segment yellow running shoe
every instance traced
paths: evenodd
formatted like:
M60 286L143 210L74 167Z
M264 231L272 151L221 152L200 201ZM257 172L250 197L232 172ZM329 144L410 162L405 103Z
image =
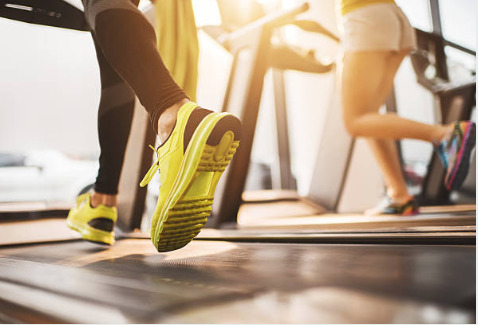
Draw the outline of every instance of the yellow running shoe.
M87 193L80 195L77 199L77 205L69 211L66 221L67 225L72 229L80 233L83 239L97 243L111 245L113 245L115 241L113 228L117 218L117 211L115 207L109 207L101 204L94 208L90 206L91 193Z
M146 175L140 185L146 186L159 168L161 183L158 201L152 220L151 229L151 240L159 252L175 250L187 245L201 230L210 215L216 186L221 176L238 147L241 134L241 123L236 117L228 113L216 113L200 108L195 103L187 102L178 112L176 125L167 141L156 150L158 158Z

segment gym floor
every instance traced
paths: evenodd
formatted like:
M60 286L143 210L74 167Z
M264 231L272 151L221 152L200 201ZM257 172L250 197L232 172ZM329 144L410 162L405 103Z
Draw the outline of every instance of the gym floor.
M1 246L0 254L0 322L91 323L475 323L476 288L475 211L450 212L445 209L441 212L406 218L386 218L373 222L362 216L310 216L308 231L303 218L287 219L289 224L264 225L270 230L261 229L259 224L242 224L238 230L204 229L200 236L189 245L177 251L159 254L144 234L127 234L112 247L102 246L74 239L63 241ZM41 230L41 225L36 221L35 228Z
M2 271L1 292L9 300L1 302L6 317L24 322L101 323L122 322L145 323L381 323L474 323L475 289L475 248L470 246L352 245L244 243L198 240L181 250L159 255L147 239L120 240L113 248L102 247L86 242L74 242L2 249L0 262ZM16 308L5 308L7 304L13 304Z

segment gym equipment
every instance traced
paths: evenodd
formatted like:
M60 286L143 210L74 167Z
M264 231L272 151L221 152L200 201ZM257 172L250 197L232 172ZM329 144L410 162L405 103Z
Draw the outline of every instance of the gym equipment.
M149 241L144 239L119 240L113 248L105 249L86 242L73 242L0 248L0 320L9 323L21 322L32 323L289 323L473 323L475 318L475 246L366 245L362 244L343 245L255 243L247 242L197 240L182 250L158 255Z
M7 208L9 218L0 219L0 323L195 323L474 323L476 315L476 211L475 206L459 207L422 208L422 214L415 217L366 217L362 215L321 214L312 217L276 218L242 226L238 229L204 229L197 239L181 250L158 254L145 234L130 231L139 226L144 208L144 192L137 192L139 180L150 165L152 156L146 145L154 136L146 127L149 123L144 113L135 117L131 138L137 145L128 147L120 190L122 194L119 225L124 231L113 248L106 248L78 240L76 234L67 231L64 220L43 210L42 220L17 220L19 212L29 208ZM279 70L287 68L300 69L310 68L319 73L331 68L297 54L289 48L271 46L269 41L275 27L289 21L294 22L296 13L305 10L306 5L247 24L243 34L227 31L230 38L223 44L255 45L254 49L265 56L256 55L253 67L259 70L249 72L263 77L266 69L273 65L279 104L284 99ZM287 132L283 132L278 140L282 147L281 156L284 162L280 180L281 188L295 188L288 160ZM276 201L275 208L268 206L263 210L278 216L294 199L289 193L255 199L257 205ZM263 79L250 79L248 90L256 117ZM248 40L247 32L255 29L261 32ZM308 23L295 22L305 28L318 28ZM246 118L255 124L254 115L249 112ZM277 122L282 131L287 124L282 120ZM216 226L225 225L225 220L219 218ZM243 157L240 163L247 168L248 161ZM247 192L243 201L251 201ZM142 109L136 109L134 114L141 114ZM240 50L230 46L232 52Z
M223 106L224 110L231 111L232 107L238 104L230 105L231 89L238 88L235 75L242 51L248 49L251 63L247 68L247 74L241 66L241 80L246 75L246 85L241 84L241 94L234 97L246 98L233 113L239 114L245 125L244 133L247 140L243 142L225 176L226 182L217 191L224 191L222 201L214 205L213 216L218 216L215 221L216 226L222 223L235 224L240 205L244 202L243 194L262 91L262 84L265 72L269 68L273 68L274 88L280 169L279 182L282 189L295 189L295 181L290 171L287 117L285 106L283 74L279 71L287 69L319 73L329 72L332 66L310 67L319 64L307 57L288 56L277 50L270 40L275 28L292 22L306 30L317 32L337 41L339 39L321 26L311 22L294 22L293 16L299 14L304 9L296 8L296 12L290 11L281 23L270 23L268 19L274 20L273 15L266 16L238 29L228 32L228 26L210 27L204 30L233 54L233 64ZM426 33L417 29L417 34L419 50L411 56L418 82L434 94L436 101L440 105L437 123L448 123L452 121L470 119L475 102L475 77L473 71L467 80L458 82L451 80L448 75L444 46L449 46L475 56L475 52L448 41L439 33ZM340 108L337 101L333 101L329 104L335 107L328 108L322 137L316 158L316 163L308 195L309 199L329 211L337 211L343 197L345 185L351 165L352 155L355 148L355 140L348 135L343 126ZM443 185L445 171L438 159L433 155L418 199L421 205L450 204L450 194ZM393 92L385 105L388 112L396 112L395 96ZM424 74L434 66L437 73L432 77ZM438 9L436 1L432 1L434 12ZM229 14L224 21L229 22L233 15ZM275 58L287 58L281 63Z
M451 78L448 68L445 47L450 46L462 52L472 55L476 57L476 53L456 44L447 41L439 34L426 32L416 29L418 50L411 55L412 64L416 74L418 83L430 91L433 95L437 104L436 111L436 122L445 124L461 120L467 120L471 119L472 111L476 103L476 77L474 71L470 71L469 76L463 80L456 81ZM436 155L434 153L430 160L427 173L424 180L421 193L418 198L420 205L450 204L450 191L446 189L443 183L446 171Z
M299 20L295 16L308 10L308 5L304 4L295 8L267 15L232 31L228 31L228 26L212 27L204 27L205 31L229 51L233 57L233 62L223 105L223 110L237 114L243 122L243 139L234 159L231 163L216 191L216 201L213 207L214 224L218 226L223 223L235 223L241 202L247 174L262 92L264 76L269 69L273 70L274 89L280 165L278 179L282 189L296 189L296 184L291 172L288 128L283 74L283 70L294 70L315 73L323 73L330 72L333 68L333 64L324 64L316 60L313 55L302 55L285 44L277 45L272 42L272 38L277 28L289 24L293 24L305 30L315 32L337 41L337 37L319 24L313 21ZM245 99L240 103L231 103L232 92L237 87L236 76L238 69L241 69L241 80L246 80L245 84L240 84L243 91L239 97ZM231 24L232 15L229 7L229 12L221 9L223 20ZM246 67L240 64L241 58L246 51L251 64ZM219 4L226 5L220 0Z
M144 209L147 189L138 187L139 183L151 164L152 154L147 145L155 142L156 136L152 130L147 114L141 108L141 104L137 100L129 141L138 145L129 145L126 151L123 171L119 185L120 193L119 199L121 203L118 207L120 217L118 224L125 229L132 229L140 227ZM80 31L90 31L82 10L67 1L59 0L0 0L0 17L27 23ZM28 218L33 219L47 215L66 216L69 210L48 207L29 211L22 211L22 218ZM152 5L142 7L146 17L150 18L155 16L148 13L152 10ZM82 2L76 0L80 7Z
M0 0L0 17L11 19L28 23L62 28L83 31L89 31L89 29L82 10L63 0Z

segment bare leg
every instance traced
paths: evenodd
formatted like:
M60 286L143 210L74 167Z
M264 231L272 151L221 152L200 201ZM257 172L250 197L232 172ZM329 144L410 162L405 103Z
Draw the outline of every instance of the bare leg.
M369 137L381 139L399 139L406 138L417 139L432 142L441 140L449 131L449 126L433 125L418 122L400 117L393 114L380 115L377 111L382 103L378 103L376 98L382 87L382 83L390 60L394 52L390 51L372 51L370 52L349 52L345 54L341 82L341 92L345 126L350 134L354 136Z
M182 99L182 100L171 106L166 109L161 115L158 120L158 136L162 144L167 140L173 129L175 125L178 111L186 103L190 101L187 99Z
M109 194L101 193L94 191L93 191L91 195L91 199L90 203L93 208L97 207L98 205L102 204L106 206L113 207L117 206L118 201L117 199L117 195L115 194Z
M402 171L398 151L395 140L387 139L383 139L367 138L367 141L383 174L387 189L387 194L394 202L403 203L410 199L410 195ZM409 51L393 53L388 60L387 68L383 77L380 90L376 97L379 105L383 104L390 93L392 88L395 75L402 61Z
M377 110L385 101L392 88L394 77L407 51L398 52L374 52L348 53L344 61L344 70L342 76L342 97L344 105L344 119L348 130L355 136L366 136L369 144L384 176L389 196L396 202L406 202L410 196L402 172L397 149L393 139L408 137L431 141L442 139L450 130L449 126L433 126L404 119L392 114L382 115L378 114Z
M383 174L387 190L387 194L394 202L401 203L407 201L410 197L401 168L397 147L394 140L384 139L379 139L367 138L368 143Z

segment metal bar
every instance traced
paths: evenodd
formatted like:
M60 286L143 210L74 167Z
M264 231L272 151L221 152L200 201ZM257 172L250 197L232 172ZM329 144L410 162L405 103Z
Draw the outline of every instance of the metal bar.
M279 160L279 171L280 189L287 189L296 190L296 183L291 170L291 162L289 138L288 125L284 79L284 71L272 68L273 78L274 94L276 119L277 141Z
M441 122L444 124L459 120L467 120L471 118L472 109L475 105L475 96L476 86L474 85L464 89L449 90L451 91L436 96L439 105L443 121ZM422 185L422 190L418 199L421 205L450 204L450 191L446 189L443 183L446 171L437 156L433 153L429 164L427 172Z
M254 135L257 121L263 86L264 77L266 72L269 67L268 62L268 56L271 45L270 43L271 29L264 28L259 30L256 36L252 47L250 49L252 54L251 56L253 61L250 67L250 71L247 82L247 87L244 96L245 100L240 113L243 126L241 143L236 153L234 158L231 162L225 177L225 189L213 206L213 212L215 220L215 225L218 226L222 223L236 223L238 210L242 201L242 192L244 191L245 183L248 172ZM230 111L227 107L226 110Z
M88 25L85 19L83 11L64 1L60 0L2 0L0 3L0 17L33 24L49 26L75 30L84 31L89 31Z
M249 47L251 43L250 38L257 34L259 30L270 29L292 22L293 18L309 9L309 3L304 3L299 6L286 10L275 12L257 20L231 33L222 41L222 45L232 52L236 52L239 48Z
M442 31L441 16L440 18L439 1L437 0L430 0L430 9L431 17L432 21L433 33L441 36L443 35Z
M449 46L464 52L471 55L476 56L476 51L471 49L469 49L465 47L455 43L447 40L445 38L444 42L446 46Z
M155 144L156 136L152 129L150 121L145 110L137 100L130 135L127 147L119 185L118 225L124 231L130 231L140 227L145 205L145 200L147 192L147 187L142 188L138 185L152 163L153 153L147 144Z
M433 33L443 37L443 32L441 18L440 13L439 0L430 0L430 12L432 21ZM450 46L457 49L469 54L477 56L476 55L476 51L467 48L450 41L446 40L444 40L445 45Z
M195 240L216 241L243 242L266 243L287 243L332 244L368 244L393 245L475 245L476 241L476 232L451 232L449 233L400 233L372 234L368 233L350 234L301 234L297 235L272 234L256 236L243 236L225 237L221 236L217 237L200 237Z
M350 140L349 148L348 149L344 172L342 177L340 181L339 189L333 207L333 211L337 211L344 192L345 186L349 172L350 171L353 154L356 142L356 138L352 137Z

